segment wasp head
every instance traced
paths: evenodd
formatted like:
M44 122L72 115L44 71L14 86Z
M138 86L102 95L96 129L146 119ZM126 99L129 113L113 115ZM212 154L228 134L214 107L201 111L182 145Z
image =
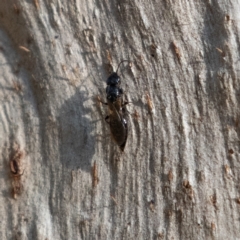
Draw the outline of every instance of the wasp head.
M119 75L115 72L114 72L108 77L107 81L107 85L114 86L118 86L122 83L121 82Z

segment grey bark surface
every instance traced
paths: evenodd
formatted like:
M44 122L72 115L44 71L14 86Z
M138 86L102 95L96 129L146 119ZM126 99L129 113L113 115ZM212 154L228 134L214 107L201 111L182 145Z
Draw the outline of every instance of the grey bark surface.
M239 108L240 104L239 55L239 1L199 1L194 0L184 1L62 1L48 0L11 1L1 0L0 5L0 148L1 156L0 239L50 239L227 239L240 239L240 207ZM122 59L130 60L132 64L124 63L119 70L126 99L132 103L127 105L129 113L129 132L125 152L121 152L111 138L109 128L104 119L108 109L97 100L97 95L105 102L106 79Z

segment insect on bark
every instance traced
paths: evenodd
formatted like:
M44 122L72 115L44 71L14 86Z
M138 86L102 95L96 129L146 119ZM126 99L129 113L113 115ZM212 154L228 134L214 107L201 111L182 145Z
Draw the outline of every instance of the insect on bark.
M128 135L128 130L127 115L126 104L129 102L124 102L123 99L123 92L122 88L120 88L121 81L120 77L117 72L120 66L123 62L131 62L127 60L122 60L119 64L116 72L113 72L108 78L106 82L107 84L106 91L106 95L107 103L103 103L108 106L108 115L105 119L108 124L109 124L112 137L122 151L124 151Z

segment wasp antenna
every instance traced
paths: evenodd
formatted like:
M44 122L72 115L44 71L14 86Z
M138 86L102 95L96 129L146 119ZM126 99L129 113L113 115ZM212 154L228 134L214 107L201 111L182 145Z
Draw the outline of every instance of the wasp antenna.
M118 65L118 67L116 71L116 73L117 73L120 66L123 62L127 62L131 63L131 61L127 60L122 60Z

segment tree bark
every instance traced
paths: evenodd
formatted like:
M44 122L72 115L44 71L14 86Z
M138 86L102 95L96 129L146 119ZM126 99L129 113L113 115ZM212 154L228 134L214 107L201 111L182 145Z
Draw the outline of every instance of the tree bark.
M238 17L240 5L235 1L169 1L61 1L49 0L9 1L1 0L0 5L0 70L2 76L0 80L0 119L1 183L0 210L1 214L0 239L64 239L240 239L239 136L240 132L239 117L239 21ZM111 137L109 127L105 120L108 108L98 100L106 101L106 80L110 73L116 70L120 60L128 60L132 63L123 62L118 71L127 104L129 133L123 154Z

